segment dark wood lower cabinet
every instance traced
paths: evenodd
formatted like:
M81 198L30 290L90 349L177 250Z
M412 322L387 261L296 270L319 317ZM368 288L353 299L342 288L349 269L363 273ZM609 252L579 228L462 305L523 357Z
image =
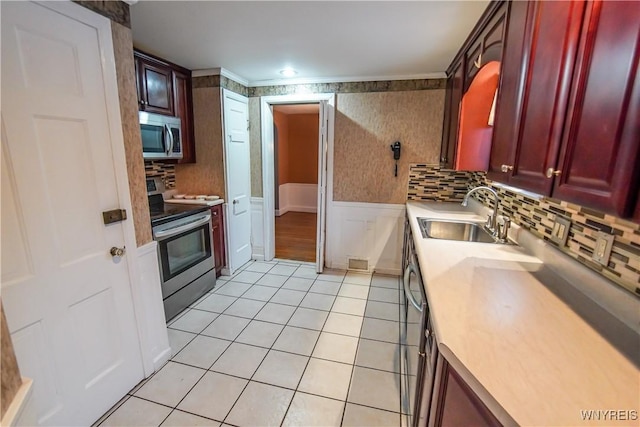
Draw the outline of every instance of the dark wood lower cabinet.
M216 277L220 277L223 269L226 263L226 257L225 242L223 205L219 204L211 208L214 258L215 263Z
M436 421L431 425L437 427L459 427L463 426L468 427L486 427L501 426L501 424L498 420L489 410L480 399L451 366L440 355L441 368L440 383L435 385L437 397L432 405L432 414L431 418Z

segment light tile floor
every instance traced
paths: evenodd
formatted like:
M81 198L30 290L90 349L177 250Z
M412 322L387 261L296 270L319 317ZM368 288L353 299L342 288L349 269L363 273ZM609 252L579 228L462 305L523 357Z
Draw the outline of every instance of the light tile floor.
M168 332L174 356L163 368L137 386L100 419L93 426L366 426L396 427L401 425L400 407L399 346L400 285L398 277L329 270L320 275L316 275L312 264L281 260L273 262L250 262L232 277L221 276L214 289L169 323Z

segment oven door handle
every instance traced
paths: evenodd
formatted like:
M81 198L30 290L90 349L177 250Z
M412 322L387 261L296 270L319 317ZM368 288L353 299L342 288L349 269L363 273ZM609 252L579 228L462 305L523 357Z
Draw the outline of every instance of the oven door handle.
M161 231L155 232L154 234L155 238L159 239L163 239L168 238L181 233L198 227L209 222L211 218L211 215L206 215L199 220L180 226Z
M411 273L418 274L415 267L413 263L408 263L410 264L406 267L403 279L403 288L405 297L419 312L423 311L421 306L416 300L410 290L409 281L410 283L410 277Z

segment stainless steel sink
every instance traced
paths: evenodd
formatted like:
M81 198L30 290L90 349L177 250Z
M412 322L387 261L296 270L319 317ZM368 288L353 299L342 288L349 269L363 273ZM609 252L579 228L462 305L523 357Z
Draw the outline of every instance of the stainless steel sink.
M466 221L460 221L437 219L417 218L424 238L430 238L447 240L490 243L502 243L484 228L482 223Z

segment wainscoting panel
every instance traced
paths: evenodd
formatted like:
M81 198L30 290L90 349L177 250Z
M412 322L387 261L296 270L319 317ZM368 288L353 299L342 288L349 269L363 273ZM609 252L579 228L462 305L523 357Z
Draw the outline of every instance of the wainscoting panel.
M279 186L279 209L275 211L277 216L284 215L287 211L317 213L317 184L286 183Z
M145 363L145 377L160 369L171 357L171 349L169 344L161 290L161 282L157 252L157 242L153 241L137 249L138 272L139 276L138 288L134 293L134 302L139 324L138 328L141 334L141 344L143 348L143 358L151 363ZM152 371L148 368L152 365Z
M346 202L332 202L329 208L327 220L327 245L326 264L328 268L348 269L349 260L368 261L368 271L386 274L400 274L405 210L405 205L395 204L362 203Z
M264 260L264 237L263 214L263 198L259 197L252 197L250 201L251 217L251 235L252 259L257 260Z

